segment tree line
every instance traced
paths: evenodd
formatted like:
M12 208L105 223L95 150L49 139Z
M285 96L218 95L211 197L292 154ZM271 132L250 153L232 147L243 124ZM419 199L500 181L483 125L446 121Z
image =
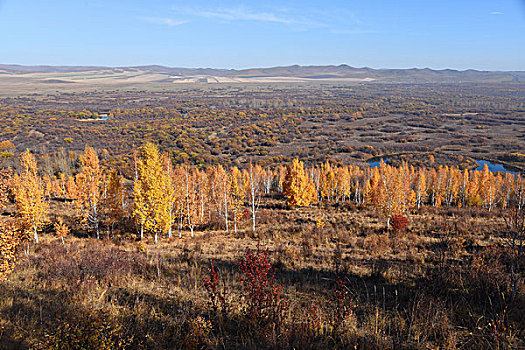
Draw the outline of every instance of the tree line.
M392 216L405 216L412 210L427 206L483 207L490 211L499 208L515 207L521 209L525 204L525 180L522 175L492 173L486 165L481 171L442 166L427 168L416 168L405 163L398 167L381 162L380 166L371 168L352 165L333 165L329 162L305 167L302 161L296 159L290 164L266 169L253 162L242 168L217 165L202 169L186 164L174 166L168 154L160 152L157 146L148 142L134 152L134 177L128 180L114 168L101 166L97 150L87 146L80 158L79 174L67 176L61 173L57 176L40 175L34 155L28 150L20 155L20 169L16 172L6 169L2 170L1 183L16 204L18 218L24 231L32 234L34 241L38 244L38 233L48 221L48 204L50 200L63 200L71 203L83 224L99 239L102 225L111 236L115 226L131 219L141 240L150 234L157 243L161 237L172 237L175 230L180 238L185 230L193 237L195 230L219 221L226 231L237 231L240 222L249 220L252 232L256 233L258 213L263 196L273 195L285 197L288 205L295 208L318 204L352 203L375 208L385 220L388 228ZM68 232L61 221L55 225L56 231Z

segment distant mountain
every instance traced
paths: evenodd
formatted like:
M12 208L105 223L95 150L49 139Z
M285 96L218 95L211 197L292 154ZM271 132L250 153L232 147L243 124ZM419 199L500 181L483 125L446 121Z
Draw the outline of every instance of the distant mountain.
M525 71L489 71L467 70L461 71L449 69L439 70L427 69L387 69L357 68L346 65L312 66L301 66L297 65L265 68L237 69L185 68L168 67L157 65L126 67L76 66L38 66L0 65L0 76L21 77L25 75L29 77L39 73L45 76L41 79L56 79L58 75L65 82L78 82L81 76L92 75L94 79L112 79L115 75L120 74L119 79L135 79L142 77L148 81L181 83L202 82L208 83L249 82L289 82L312 81L345 81L395 83L502 83L525 82Z
M91 71L105 69L110 69L106 67L94 66L50 66L44 65L34 66L12 65L4 65L0 64L0 73L18 74L31 73L39 73L62 72L78 72Z

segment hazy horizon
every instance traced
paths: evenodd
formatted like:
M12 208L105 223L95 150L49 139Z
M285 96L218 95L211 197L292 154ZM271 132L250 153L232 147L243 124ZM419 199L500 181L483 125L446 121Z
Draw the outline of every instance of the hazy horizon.
M493 70L470 68L458 69L446 67L442 68L437 68L425 66L413 67L415 66L405 67L389 67L355 66L347 63L331 64L306 64L308 65L290 64L286 65L282 64L271 66L250 66L237 68L225 67L213 67L181 66L172 66L156 63L136 65L81 65L65 64L61 65L45 64L30 64L8 63L0 62L0 66L38 67L56 67L85 68L89 67L107 69L120 69L129 68L152 67L157 66L172 69L203 69L226 70L238 71L254 69L266 69L290 67L296 66L301 67L325 67L332 66L336 67L341 66L347 66L351 68L360 69L387 70L402 70L417 69L421 70L428 69L437 71L448 70L458 71L460 72L472 70L482 72L525 72L525 68L520 70Z

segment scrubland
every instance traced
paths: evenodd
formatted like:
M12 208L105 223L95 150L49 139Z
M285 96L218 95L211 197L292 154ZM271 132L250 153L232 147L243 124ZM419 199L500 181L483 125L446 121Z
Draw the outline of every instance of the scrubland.
M110 240L104 233L101 240L84 237L78 232L65 239L65 245L51 234L43 234L39 246L31 245L12 275L2 283L0 313L0 343L2 348L44 348L67 349L82 346L89 349L140 348L373 348L518 348L524 346L524 287L520 284L517 296L511 303L511 275L509 269L512 252L508 249L504 213L482 209L426 208L411 213L407 230L400 231L386 230L382 219L374 211L355 205L323 205L295 210L286 208L278 196L265 198L256 235L251 232L249 220L243 220L237 233L224 233L219 222L196 233L193 239L185 231L182 238L162 239L158 245L149 238L141 242L136 240L136 233L123 229ZM259 300L243 290L240 260L245 259L247 250L263 261L265 250L272 270L267 276L275 289L270 300ZM68 203L53 203L58 213L73 213ZM65 221L73 225L74 216L65 215ZM323 217L324 227L319 227L318 217ZM267 282L263 275L255 280Z

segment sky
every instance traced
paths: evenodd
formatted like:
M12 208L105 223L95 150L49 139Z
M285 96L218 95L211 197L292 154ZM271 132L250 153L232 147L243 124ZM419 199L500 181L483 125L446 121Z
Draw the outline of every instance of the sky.
M313 65L346 64L356 67L389 68L411 68L503 70L525 70L525 0L360 0L234 1L120 0L0 0L0 64L47 65L83 65L128 66L157 64L175 67L245 68L293 65Z

